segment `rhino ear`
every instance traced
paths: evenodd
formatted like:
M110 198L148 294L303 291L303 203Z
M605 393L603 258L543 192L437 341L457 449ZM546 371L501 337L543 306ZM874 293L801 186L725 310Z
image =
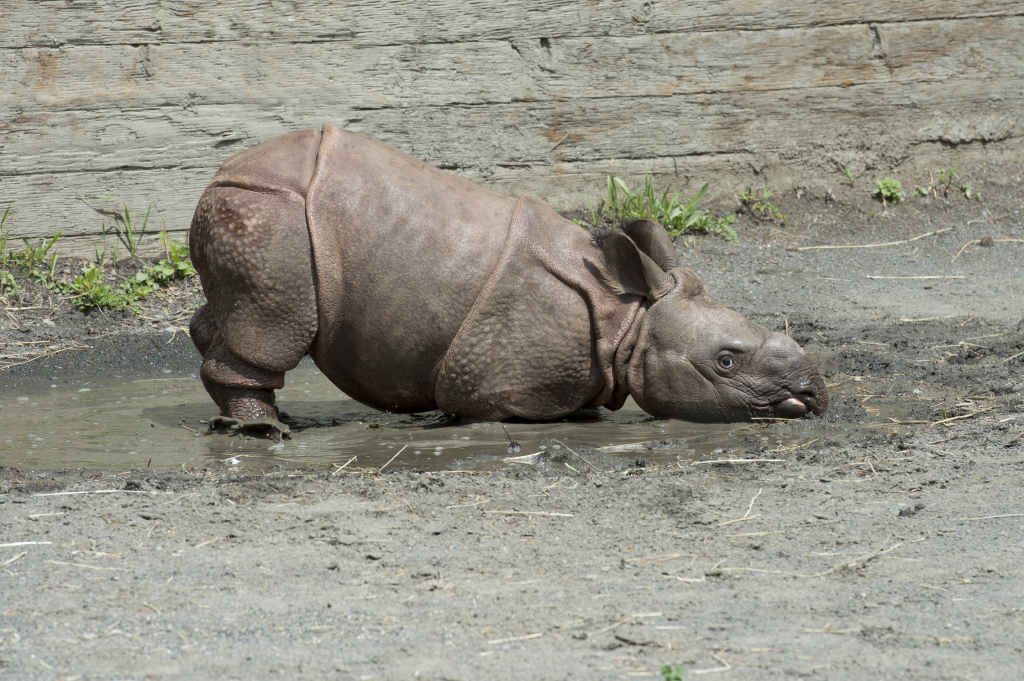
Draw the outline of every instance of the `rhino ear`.
M639 295L652 300L660 299L674 286L674 280L667 274L650 258L640 251L630 238L620 233L613 233L606 236L601 244L605 257L609 278L605 281L615 292Z
M643 219L634 221L623 227L623 231L629 236L640 250L646 254L666 272L680 266L674 247L664 227L652 220Z
M705 289L701 279L694 271L688 268L681 269L682 276L681 279L683 293L688 297L695 297L704 293Z

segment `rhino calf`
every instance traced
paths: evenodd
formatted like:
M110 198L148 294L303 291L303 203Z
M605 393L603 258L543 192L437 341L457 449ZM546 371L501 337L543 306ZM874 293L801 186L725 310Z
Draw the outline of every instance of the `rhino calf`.
M309 353L323 374L348 395L372 407L393 412L441 411L478 419L554 419L584 407L618 409L630 394L650 414L707 423L824 413L829 400L822 378L797 344L750 321L713 300L693 271L681 267L665 230L650 220L635 221L622 232L594 237L528 195L517 199L495 193L371 139L326 124L322 129L288 133L228 158L200 199L190 229L191 253L208 301L191 319L191 337L203 357L201 378L226 422L244 426L266 424L288 432L278 421L273 390L283 388L284 374Z

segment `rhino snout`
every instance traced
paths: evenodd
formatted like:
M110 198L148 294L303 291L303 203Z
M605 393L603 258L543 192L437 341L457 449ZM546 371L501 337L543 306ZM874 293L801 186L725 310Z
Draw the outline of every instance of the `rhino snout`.
M812 379L806 380L792 390L791 396L775 406L774 411L776 416L780 418L799 418L809 413L820 415L826 411L829 401L829 396L823 381L820 376L815 375Z

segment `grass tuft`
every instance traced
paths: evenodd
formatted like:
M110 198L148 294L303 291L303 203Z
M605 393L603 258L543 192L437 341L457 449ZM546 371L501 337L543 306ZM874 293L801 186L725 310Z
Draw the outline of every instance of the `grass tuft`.
M661 672L664 678L664 681L685 681L684 676L684 669L682 666L673 668L671 664L663 664L661 667Z
M708 192L708 184L704 185L694 198L681 202L678 190L670 196L669 189L659 195L655 190L650 174L645 174L643 185L633 189L621 178L611 175L607 177L606 197L596 206L590 201L592 225L599 226L606 209L615 221L626 222L637 219L651 219L663 225L670 236L674 238L686 232L713 233L721 235L729 242L735 242L738 236L732 226L736 219L735 214L720 218L696 207Z

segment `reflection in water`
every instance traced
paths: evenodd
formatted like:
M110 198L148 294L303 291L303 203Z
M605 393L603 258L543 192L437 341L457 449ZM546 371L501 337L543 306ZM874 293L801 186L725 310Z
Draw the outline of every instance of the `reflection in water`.
M657 463L691 459L741 445L749 447L750 425L705 425L652 418L630 401L618 413L600 409L551 423L509 422L504 425L512 439L521 444L521 452L509 452L509 440L499 423L467 421L437 413L399 415L375 411L344 396L307 360L287 375L285 388L277 392L279 408L290 416L293 438L280 443L225 434L209 434L200 420L214 416L217 410L195 375L167 372L164 378L135 380L115 377L90 382L86 388L54 388L33 395L0 397L0 464L21 468L96 467L108 469L190 467L243 465L247 468L299 468L315 464L366 468L383 466L400 451L392 466L427 470L450 469L488 470L506 466L538 464L565 457L564 446L593 448L606 465L640 456ZM760 432L770 447L796 447L816 437L804 428L798 435L774 427Z

